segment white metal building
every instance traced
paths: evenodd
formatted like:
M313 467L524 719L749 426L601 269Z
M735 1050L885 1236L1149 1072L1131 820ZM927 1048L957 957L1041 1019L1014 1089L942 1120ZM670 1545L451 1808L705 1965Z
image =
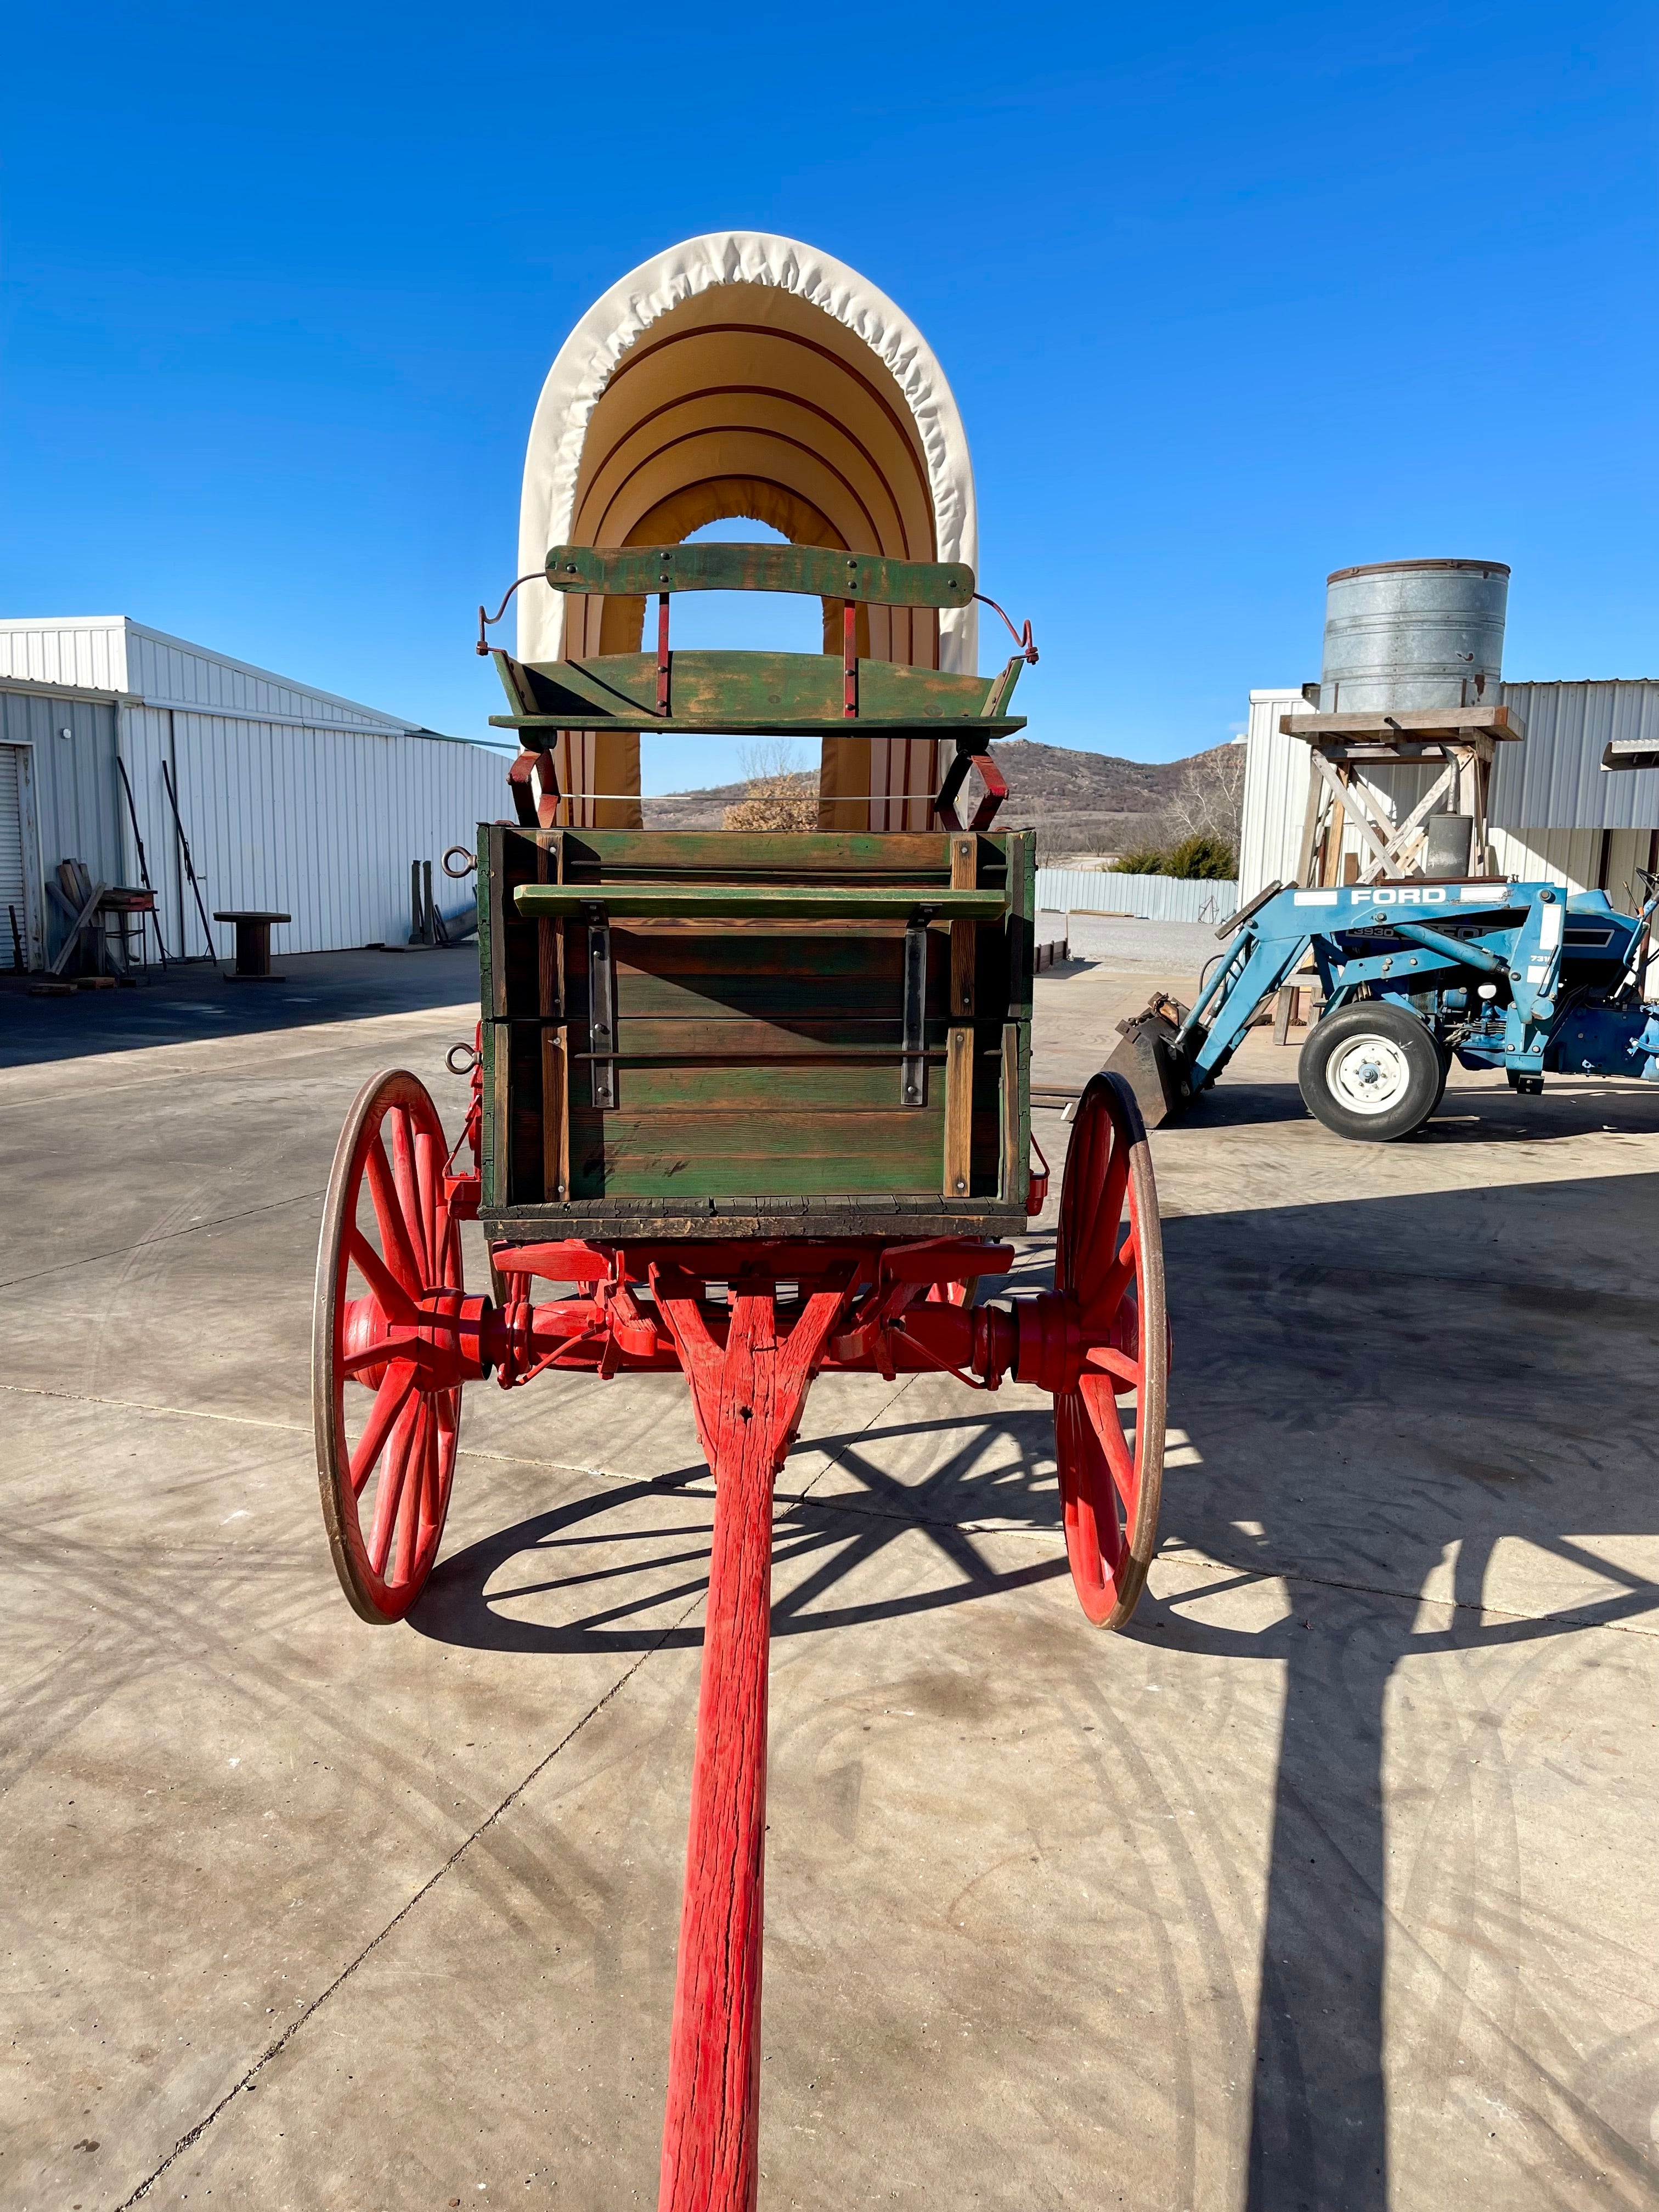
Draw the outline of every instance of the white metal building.
M200 955L205 948L161 771L167 764L207 908L286 910L293 920L275 939L277 954L407 941L411 860L438 861L451 844L473 845L477 823L507 812L504 751L449 738L116 617L76 619L0 621L0 965L10 960L9 905L33 968L50 960L65 927L43 886L65 857L82 860L96 882L137 886L141 877L120 769L127 772L167 951ZM468 890L440 877L451 910L466 902ZM230 930L216 927L216 952L228 954Z
M1491 833L1500 871L1516 879L1550 882L1572 891L1604 888L1619 905L1636 904L1636 868L1659 869L1659 769L1609 772L1601 765L1609 742L1659 744L1659 679L1504 684L1499 696L1516 713L1527 733L1523 742L1498 744L1489 803ZM1280 717L1310 711L1301 689L1255 690L1249 695L1249 748L1240 852L1240 899L1246 902L1273 881L1294 882L1298 865L1310 769L1307 743L1279 731ZM1372 772L1365 780L1401 811L1408 811L1437 770L1401 768ZM1350 829L1344 853L1360 848Z

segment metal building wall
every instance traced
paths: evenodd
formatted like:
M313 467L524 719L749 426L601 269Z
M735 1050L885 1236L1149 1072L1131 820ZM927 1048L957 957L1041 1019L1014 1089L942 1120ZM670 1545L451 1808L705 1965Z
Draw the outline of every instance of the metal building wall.
M471 886L442 878L440 856L449 844L474 845L477 822L510 813L504 781L510 753L413 731L407 723L112 617L95 622L0 622L0 691L6 740L29 744L39 819L39 867L50 874L66 855L82 859L99 880L137 884L140 871L116 761L126 764L166 945L200 956L204 935L183 869L161 769L170 767L207 908L269 907L294 915L275 947L294 952L407 940L411 860L431 860L437 902L452 914L468 902ZM115 698L96 703L4 689L7 674L48 685L115 677ZM48 902L31 929L30 959L50 958L62 933ZM229 927L215 925L216 951L228 953Z
M127 690L125 617L0 620L0 677L11 676L38 683L112 691Z
M319 727L353 727L393 732L410 729L409 721L224 656L120 617L0 620L0 675L120 692L149 704L252 714Z
M1552 883L1572 893L1603 887L1615 905L1629 909L1640 905L1643 895L1637 870L1652 868L1659 859L1659 830L1494 830L1492 834L1500 872L1517 880Z
M1528 733L1522 743L1498 745L1490 804L1492 839L1501 872L1522 879L1549 881L1575 891L1595 887L1602 866L1601 830L1612 832L1606 859L1607 888L1615 899L1625 900L1637 866L1648 865L1650 832L1659 825L1659 770L1609 773L1600 767L1608 740L1644 738L1659 748L1659 679L1505 684L1503 700L1516 708ZM1306 745L1279 731L1280 715L1309 711L1299 691L1252 691L1240 857L1240 898L1246 902L1273 880L1291 881L1297 869L1310 771ZM1403 768L1374 772L1366 783L1386 799L1396 818L1417 803L1437 769ZM1351 826L1344 836L1344 856L1362 849Z
M123 744L168 947L204 951L202 926L181 865L161 766L172 764L185 835L208 910L256 907L290 913L294 921L275 936L276 951L301 952L407 941L410 924L410 862L433 862L435 900L452 912L470 896L470 883L453 884L441 873L441 854L450 844L475 845L477 823L507 814L507 756L462 740L326 730L153 708L127 709ZM228 951L228 927L215 926L219 952Z
M1310 711L1300 689L1251 690L1247 736L1247 755L1239 853L1238 899L1246 904L1272 881L1291 882L1296 878L1310 777L1308 747L1279 730L1281 715Z
M64 857L82 860L95 880L112 884L124 881L125 849L114 764L116 708L113 703L4 689L0 678L0 742L29 748L35 850L25 857L31 872L28 955L33 966L50 959L63 939L64 923L42 887Z
M1644 739L1659 749L1659 678L1504 684L1503 700L1517 713L1528 734L1522 743L1499 744L1490 805L1492 823L1508 830L1633 830L1659 826L1659 770L1607 772L1601 766L1604 747L1610 740Z
M406 720L218 654L130 621L126 623L126 690L151 704L257 716L275 722L295 722L310 727L367 729L392 734L410 729Z

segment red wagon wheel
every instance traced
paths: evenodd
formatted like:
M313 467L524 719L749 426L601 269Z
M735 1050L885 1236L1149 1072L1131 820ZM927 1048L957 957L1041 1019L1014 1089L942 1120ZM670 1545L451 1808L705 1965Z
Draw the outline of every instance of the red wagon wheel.
M1160 1222L1147 1134L1133 1093L1121 1077L1102 1074L1091 1079L1079 1103L1065 1165L1056 1248L1054 1291L1073 1301L1087 1352L1078 1386L1055 1396L1057 1452L1068 1557L1077 1595L1091 1621L1114 1629L1127 1622L1142 1591L1156 1541L1164 1456L1169 1346Z
M316 1280L313 1355L313 1414L324 1518L342 1586L357 1613L372 1623L392 1622L407 1612L431 1573L446 1517L456 1455L461 1390L422 1387L418 1357L398 1358L400 1346L416 1353L421 1300L430 1291L462 1288L459 1224L450 1218L442 1194L447 1146L439 1115L424 1085L408 1072L392 1070L366 1082L349 1110L337 1148L324 1213Z

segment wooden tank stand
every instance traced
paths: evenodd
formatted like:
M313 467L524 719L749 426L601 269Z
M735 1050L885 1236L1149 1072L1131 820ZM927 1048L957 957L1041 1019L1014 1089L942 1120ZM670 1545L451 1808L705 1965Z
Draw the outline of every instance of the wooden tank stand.
M1283 715L1279 730L1308 744L1311 773L1296 881L1307 889L1335 886L1342 880L1344 830L1351 819L1364 848L1355 880L1369 884L1425 875L1429 818L1441 809L1472 817L1470 872L1478 878L1491 872L1487 818L1492 769L1498 742L1522 740L1525 728L1511 710L1499 704L1387 714L1370 712ZM1401 820L1391 820L1363 781L1363 770L1374 767L1420 767L1437 762L1442 772ZM1274 1043L1285 1046L1304 1012L1308 1027L1318 1018L1317 985L1286 984L1279 993L1273 1026Z
M1351 819L1364 848L1357 880L1368 883L1422 874L1429 817L1442 810L1470 815L1474 822L1472 872L1488 874L1487 819L1491 772L1498 742L1522 740L1525 728L1510 708L1495 705L1385 714L1374 712L1281 716L1280 731L1309 744L1311 775L1297 881L1307 889L1338 883L1344 826ZM1367 767L1417 766L1442 763L1442 772L1406 817L1391 822L1365 787L1360 774Z

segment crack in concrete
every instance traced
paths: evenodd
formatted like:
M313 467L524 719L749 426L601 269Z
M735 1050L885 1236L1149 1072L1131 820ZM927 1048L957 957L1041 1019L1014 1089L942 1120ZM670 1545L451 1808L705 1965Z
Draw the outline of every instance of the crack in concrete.
M222 1216L213 1217L106 1252L82 1255L16 1278L0 1279L0 1290L34 1282L52 1273L94 1266L106 1261L129 1257L149 1248L186 1237L213 1228L296 1205L313 1201L320 1205L325 1194L321 1189L295 1194L283 1199Z
M311 1433L311 1423L280 1421L197 1407L180 1408L144 1401L129 1401L92 1394L14 1383L0 1383L0 1393L100 1407L126 1412L134 1412L166 1419L211 1421L306 1436Z
M617 1680L476 1826L335 1978L301 2012L233 2085L117 2208L117 2212L131 2212L184 2154L194 2146L240 2094L245 2091L381 1944L405 1921L471 1848L537 1781L566 1747L620 1692L653 1656L690 1620L703 1601L702 1591L662 1630L657 1640L640 1655Z

